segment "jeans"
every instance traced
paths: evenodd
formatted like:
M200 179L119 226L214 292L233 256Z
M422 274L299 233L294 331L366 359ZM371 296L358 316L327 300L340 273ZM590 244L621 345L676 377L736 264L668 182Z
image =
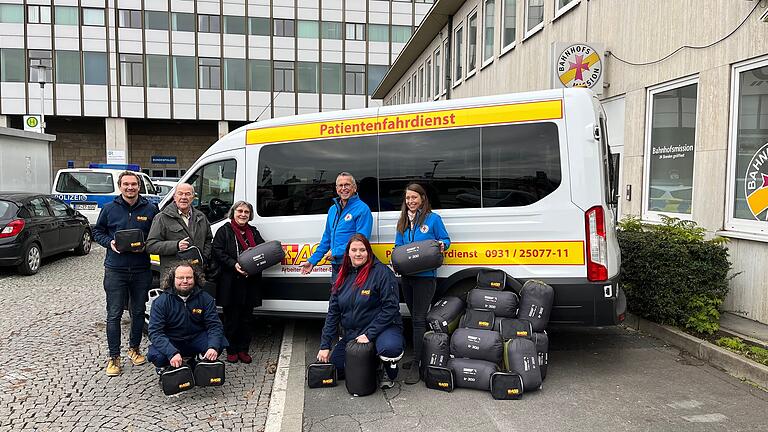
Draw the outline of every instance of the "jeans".
M402 276L401 283L406 303L412 317L414 357L415 362L421 361L423 341L423 336L426 331L426 316L435 293L436 287L436 279L432 277L424 277Z
M191 340L187 341L175 340L170 340L171 344L178 350L182 357L190 357L205 353L208 349L208 336L206 332L202 332L198 336ZM150 345L148 349L147 359L157 367L164 367L170 365L170 359L160 352L155 349L154 345ZM215 347L217 353L221 353L221 347Z
M138 348L141 341L144 322L145 309L149 291L152 281L152 274L149 269L144 272L123 272L105 268L104 283L104 288L106 295L106 309L107 313L106 328L108 347L110 357L120 356L121 347L121 321L126 302L129 301L131 320L129 346Z
M375 342L377 354L385 363L397 363L404 352L404 340L401 327L391 326L381 332L373 342ZM346 346L349 341L360 335L347 335L338 342L333 349L330 358L330 362L334 364L341 375L345 368L345 362ZM386 367L389 378L394 380L397 375L397 368Z

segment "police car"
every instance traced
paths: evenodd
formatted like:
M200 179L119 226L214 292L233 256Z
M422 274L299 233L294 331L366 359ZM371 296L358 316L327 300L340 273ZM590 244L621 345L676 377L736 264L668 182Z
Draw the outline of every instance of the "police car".
M118 182L119 174L127 170L135 172L141 180L140 194L153 203L159 203L160 198L155 187L148 176L140 171L140 166L133 164L90 164L88 168L72 168L59 170L53 183L52 195L69 204L76 210L86 216L92 225L96 223L101 210L105 204L114 200L120 193Z

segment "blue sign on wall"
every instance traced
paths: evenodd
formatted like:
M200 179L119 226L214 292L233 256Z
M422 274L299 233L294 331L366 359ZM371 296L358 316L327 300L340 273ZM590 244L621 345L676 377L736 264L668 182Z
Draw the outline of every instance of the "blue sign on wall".
M177 157L175 156L151 156L151 163L156 164L177 164Z

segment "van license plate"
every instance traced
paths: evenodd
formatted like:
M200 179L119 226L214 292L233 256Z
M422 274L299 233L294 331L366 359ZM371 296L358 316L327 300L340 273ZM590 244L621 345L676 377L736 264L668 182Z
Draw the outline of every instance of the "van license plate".
M74 209L79 210L95 210L97 209L97 205L95 204L74 204Z

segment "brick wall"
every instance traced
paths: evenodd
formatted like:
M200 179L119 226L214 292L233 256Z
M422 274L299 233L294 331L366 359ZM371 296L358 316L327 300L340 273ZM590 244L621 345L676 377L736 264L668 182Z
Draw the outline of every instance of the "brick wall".
M174 121L167 122L147 120L128 120L128 158L131 163L137 163L143 168L166 168L188 169L206 149L218 139L217 121L209 121L180 122ZM151 164L151 156L175 156L178 164Z
M52 168L54 173L58 170L67 167L67 160L75 160L75 167L87 167L89 163L106 163L106 146L105 123L103 118L73 118L51 117L46 116L46 132L55 135L57 139L52 146Z

